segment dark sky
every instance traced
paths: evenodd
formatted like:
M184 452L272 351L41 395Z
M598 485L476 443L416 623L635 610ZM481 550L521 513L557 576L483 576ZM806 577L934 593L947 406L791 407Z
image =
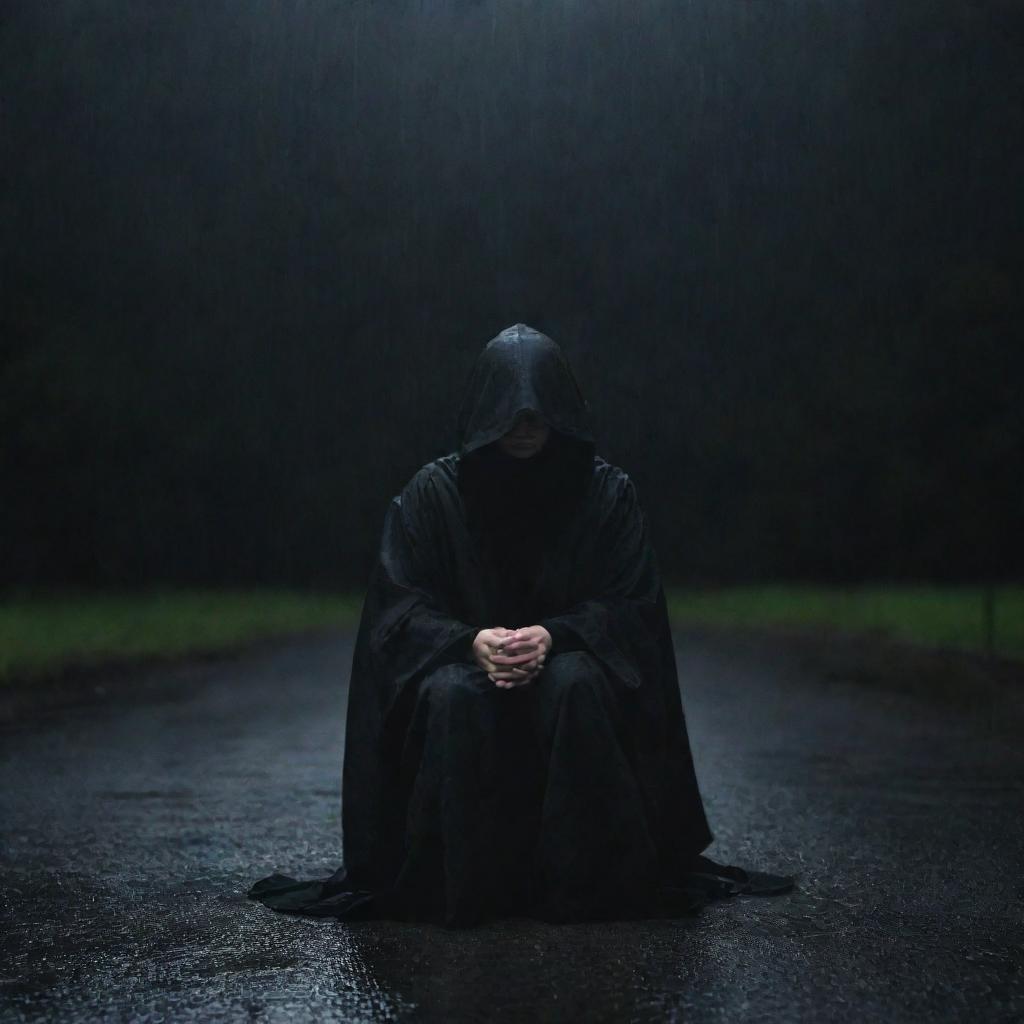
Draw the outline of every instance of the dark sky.
M2 378L3 470L14 494L2 511L6 582L275 581L360 584L389 498L421 464L454 448L454 408L477 351L503 327L522 320L564 345L594 409L600 452L635 476L669 574L680 579L1019 577L1024 489L1020 477L1024 203L1024 9L1011 0L516 2L86 2L8 3L0 37L0 84L4 93Z

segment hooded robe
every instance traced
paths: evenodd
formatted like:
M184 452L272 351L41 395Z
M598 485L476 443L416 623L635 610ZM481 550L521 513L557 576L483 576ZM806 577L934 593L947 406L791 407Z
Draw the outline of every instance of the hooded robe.
M463 925L502 915L524 913L550 920L592 919L696 909L692 890L684 890L687 872L712 839L695 777L663 587L644 512L631 477L596 454L586 401L561 350L549 337L519 323L491 339L475 364L458 416L458 450L422 466L389 505L360 620L352 663L342 784L343 865L327 880L301 881L276 873L256 883L247 894L278 911L345 918L380 916ZM497 688L473 659L472 640L485 627L547 627L553 641L544 666L532 682L511 689ZM536 411L551 428L545 448L527 460L502 454L495 444L523 409Z

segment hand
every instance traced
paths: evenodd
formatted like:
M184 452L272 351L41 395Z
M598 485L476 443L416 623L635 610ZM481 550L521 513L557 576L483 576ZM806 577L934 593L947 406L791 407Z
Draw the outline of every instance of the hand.
M474 640L472 652L474 662L487 672L492 681L497 682L496 675L498 671L498 666L493 659L503 649L508 638L516 632L506 627L499 626L479 631ZM515 678L524 678L524 671L516 670ZM511 676L511 669L508 674Z
M481 631L477 638L478 642L484 634L490 634L489 638L484 638L482 645L486 652L478 661L498 688L511 688L531 682L541 672L551 647L552 638L543 626L529 626L514 631L503 627ZM478 650L474 642L474 654Z
M496 671L497 667L492 659L493 655L503 648L506 637L513 633L513 630L500 626L480 630L475 636L472 647L472 661L489 673Z

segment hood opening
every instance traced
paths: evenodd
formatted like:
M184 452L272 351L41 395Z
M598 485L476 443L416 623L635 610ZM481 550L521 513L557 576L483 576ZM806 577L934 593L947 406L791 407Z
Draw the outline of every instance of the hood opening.
M523 409L534 411L555 431L593 448L594 440L590 423L589 408L564 353L551 338L524 324L517 324L507 328L489 341L473 367L460 407L457 423L458 454L464 456L498 439L510 430L518 413Z
M498 539L548 536L573 511L592 477L595 445L589 422L589 409L563 352L550 338L522 323L503 331L488 343L473 369L458 417L459 483L471 525ZM551 429L544 447L526 459L503 453L495 442L512 428L517 414L524 409L536 412Z

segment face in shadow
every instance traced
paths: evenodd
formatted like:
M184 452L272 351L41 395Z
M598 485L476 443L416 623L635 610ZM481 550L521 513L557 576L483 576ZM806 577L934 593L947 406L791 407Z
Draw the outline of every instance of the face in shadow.
M543 449L550 434L550 428L541 416L533 410L523 409L517 414L512 426L496 443L498 448L505 454L512 457L525 459L533 456Z

